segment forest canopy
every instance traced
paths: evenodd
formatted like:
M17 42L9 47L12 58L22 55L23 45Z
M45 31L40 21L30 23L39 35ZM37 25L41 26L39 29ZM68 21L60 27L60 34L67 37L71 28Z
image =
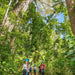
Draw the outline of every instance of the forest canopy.
M30 63L33 65L36 64L37 68L40 65L41 61L44 61L46 68L45 74L48 75L75 75L75 36L73 33L74 29L73 29L75 24L73 20L75 16L75 14L73 13L72 14L68 13L70 11L68 6L67 1L63 0L0 0L0 74L3 75L21 75L22 73L22 67L25 59L28 58ZM73 12L75 11L71 11ZM60 22L59 20L60 18Z

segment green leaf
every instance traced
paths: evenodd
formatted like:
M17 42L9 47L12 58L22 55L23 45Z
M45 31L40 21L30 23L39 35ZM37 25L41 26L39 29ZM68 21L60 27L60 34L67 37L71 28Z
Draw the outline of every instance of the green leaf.
M74 56L71 60L71 61L75 61L75 57Z
M67 56L69 56L73 54L74 52L75 51L71 50L67 53Z

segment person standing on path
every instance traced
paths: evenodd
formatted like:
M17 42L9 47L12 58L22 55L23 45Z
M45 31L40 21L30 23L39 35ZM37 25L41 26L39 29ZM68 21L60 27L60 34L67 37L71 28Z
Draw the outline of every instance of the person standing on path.
M25 59L25 64L23 64L23 69L22 67L23 73L23 75L29 75L29 72L28 74L30 66L29 66L28 62L30 61L27 59Z
M43 61L42 61L40 66L41 70L41 75L45 75L45 65Z
M39 75L41 75L41 69L39 65Z
M34 65L34 75L36 75L37 71L37 68L35 63Z

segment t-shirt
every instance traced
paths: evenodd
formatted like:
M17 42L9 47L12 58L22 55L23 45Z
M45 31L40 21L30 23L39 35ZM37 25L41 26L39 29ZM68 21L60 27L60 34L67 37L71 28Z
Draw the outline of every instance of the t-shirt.
M24 69L27 70L27 65L25 64L23 64Z
M43 68L45 71L45 64L41 65L40 64L41 72Z
M32 70L31 66L30 69L31 70Z
M35 66L34 69L35 70L38 68Z
M28 71L26 72L29 72L28 68L26 64L23 64L24 69Z

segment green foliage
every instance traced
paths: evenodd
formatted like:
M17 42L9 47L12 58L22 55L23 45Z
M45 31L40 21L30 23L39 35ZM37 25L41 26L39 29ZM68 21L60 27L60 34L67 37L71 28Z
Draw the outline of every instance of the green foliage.
M0 74L3 75L21 75L22 73L22 66L26 57L27 58L31 61L30 62L36 63L39 67L41 61L43 60L45 62L46 68L46 75L75 75L75 42L75 37L72 33L70 25L70 22L67 17L68 17L67 9L65 8L64 7L62 2L60 1L62 0L52 0L57 4L53 7L57 13L61 13L60 12L64 13L65 18L63 23L59 23L57 19L54 16L53 18L54 13L49 15L43 19L43 15L42 17L37 11L36 13L36 8L35 3L31 3L29 6L28 10L23 14L23 12L21 10L18 16L10 10L9 13L10 20L12 24L15 24L15 26L12 32L8 32L8 29L1 26L0 25L2 34L2 36L0 32L0 36L0 69ZM0 22L1 24L4 17L5 12L2 11L6 11L6 9L3 5L3 7L4 8L0 7ZM14 54L11 54L11 51L12 47L10 43L11 43L11 39L14 37L16 37L14 44L16 46ZM8 4L9 0L5 1L7 2L4 2L5 6ZM60 5L56 3L58 2L61 4L57 9L56 6L58 5ZM16 21L20 20L19 21L19 22ZM60 36L62 35L63 37ZM3 4L3 0L2 3ZM13 7L12 5L11 7ZM32 65L33 67L33 64Z

